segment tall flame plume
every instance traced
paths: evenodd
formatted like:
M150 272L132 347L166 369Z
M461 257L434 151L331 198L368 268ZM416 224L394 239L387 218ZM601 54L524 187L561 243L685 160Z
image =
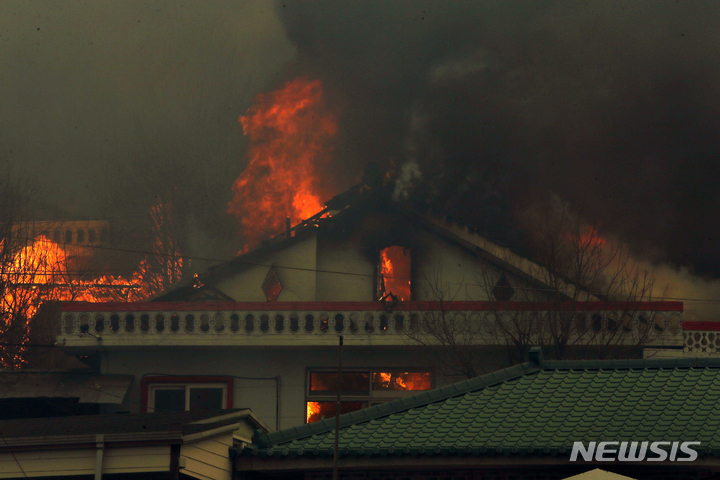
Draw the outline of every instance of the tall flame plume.
M319 212L322 208L318 171L329 162L332 150L331 144L338 131L335 117L327 111L323 95L323 88L320 81L299 78L285 84L282 88L274 92L258 95L249 110L239 120L250 143L249 164L233 185L233 196L227 210L238 218L245 238L245 244L241 253L258 245L262 239L281 231L286 217L294 224Z

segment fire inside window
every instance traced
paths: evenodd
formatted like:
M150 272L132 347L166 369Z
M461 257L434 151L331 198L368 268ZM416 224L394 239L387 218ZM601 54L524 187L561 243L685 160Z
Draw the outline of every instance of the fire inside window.
M400 246L391 246L379 251L377 289L377 297L380 301L394 295L399 301L407 301L411 300L411 254L410 249Z
M340 415L382 403L404 396L411 395L419 391L432 389L432 373L428 371L410 371L375 369L343 372L341 390ZM308 382L309 386L306 402L306 420L310 423L335 416L337 407L337 371L309 371Z

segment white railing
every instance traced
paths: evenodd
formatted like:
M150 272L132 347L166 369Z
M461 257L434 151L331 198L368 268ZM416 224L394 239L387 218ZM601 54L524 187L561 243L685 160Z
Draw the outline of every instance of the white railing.
M683 352L689 356L713 356L720 355L720 322L687 322L687 328L683 328Z
M345 343L383 345L412 344L411 336L417 336L425 323L434 319L461 322L474 328L479 344L497 344L503 332L499 326L519 310L501 311L487 309L487 303L470 304L466 302L443 305L458 308L428 309L428 303L417 309L408 309L409 304L397 305L401 308L386 312L379 303L334 302L325 304L236 304L232 306L252 308L217 308L226 306L211 304L79 304L63 304L60 322L60 330L57 340L60 345L90 347L94 346L173 345L328 345L337 343L337 335L345 335ZM577 338L622 338L621 343L645 343L654 345L683 346L682 313L678 311L609 311L587 310L573 313L570 327ZM538 319L546 312L536 311ZM474 306L483 308L467 309Z

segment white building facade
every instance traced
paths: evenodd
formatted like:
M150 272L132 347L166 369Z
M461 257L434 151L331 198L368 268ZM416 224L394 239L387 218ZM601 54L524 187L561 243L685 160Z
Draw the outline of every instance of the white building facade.
M547 272L540 266L492 242L467 227L423 212L369 202L352 204L334 199L325 211L258 248L217 267L153 302L96 304L73 302L63 303L57 344L74 355L98 355L101 374L134 375L134 380L121 404L104 407L108 413L214 408L250 408L269 428L287 428L335 414L339 337L343 337L342 359L343 377L341 413L361 408L458 381L458 377L438 363L436 351L468 344L443 345L439 337L420 336L424 323L437 319L470 326L473 347L483 351L483 374L508 365L507 343L513 343L501 333L503 322L519 312L535 312L539 319L567 306L573 328L572 341L578 345L608 338L631 347L651 331L642 348L683 349L682 302L611 303L586 294L577 295L577 286L567 283L552 291L542 280Z

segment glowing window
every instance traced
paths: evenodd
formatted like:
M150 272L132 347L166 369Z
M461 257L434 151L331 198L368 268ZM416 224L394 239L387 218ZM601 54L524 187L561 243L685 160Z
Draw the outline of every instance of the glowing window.
M431 372L385 372L377 371L373 373L373 391L414 391L429 390L431 387Z
M337 407L337 402L333 401L323 401L319 402L307 402L307 423L315 422L327 418L331 418L335 416ZM359 410L368 406L367 402L340 402L340 415Z
M391 246L384 249L380 250L378 259L377 298L380 299L386 298L392 294L401 301L407 301L411 300L411 258L410 249L400 246Z
M433 388L433 377L432 372L394 369L366 369L343 371L340 414L346 413L382 403L401 397L411 395L418 391L429 390ZM335 416L337 401L337 372L330 370L309 370L308 375L308 386L306 398L306 419L308 423Z
M344 372L342 378L341 394L360 395L366 395L370 393L369 372ZM310 395L324 395L337 393L337 372L310 372Z

